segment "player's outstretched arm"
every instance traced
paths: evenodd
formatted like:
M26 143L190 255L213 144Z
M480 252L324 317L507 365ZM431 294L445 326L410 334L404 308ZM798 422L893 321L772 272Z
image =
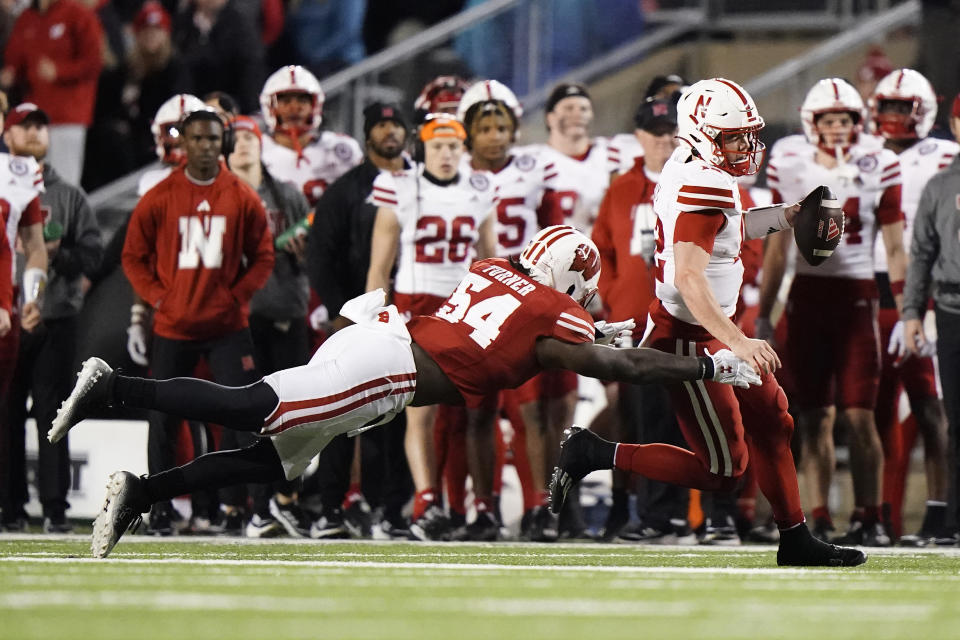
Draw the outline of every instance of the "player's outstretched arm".
M701 357L679 356L647 348L618 349L611 347L589 343L571 344L552 338L541 338L536 345L537 361L545 368L567 369L589 377L640 384L678 382L705 379L747 388L751 384L758 385L762 382L751 365L725 349L714 354Z

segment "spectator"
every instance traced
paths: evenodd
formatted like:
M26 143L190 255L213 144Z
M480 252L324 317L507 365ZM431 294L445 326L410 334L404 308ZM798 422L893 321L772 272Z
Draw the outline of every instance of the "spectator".
M96 15L75 0L38 0L19 16L4 54L4 66L0 73L0 88L15 88L22 91L27 101L37 104L50 115L50 146L47 162L54 167L65 181L75 185L79 184L83 168L83 151L85 147L86 129L92 122L98 79L102 65L101 43L102 31Z
M906 344L911 353L928 356L937 353L941 387L944 391L944 405L948 421L949 475L947 523L935 536L936 544L955 544L959 540L960 506L960 396L956 391L960 386L960 266L960 243L956 229L957 207L956 195L960 189L960 157L956 157L947 168L930 179L922 193L916 214L903 302ZM925 337L923 320L931 291L935 302L937 338L935 342ZM949 123L954 136L960 143L960 95L953 102Z
M151 372L157 379L192 374L199 359L205 357L216 381L231 384L248 384L258 379L246 308L254 292L266 282L274 263L272 238L269 233L264 207L256 193L226 168L220 159L224 126L215 110L207 108L190 112L181 124L186 163L144 195L134 210L128 227L122 259L124 269L137 295L154 308ZM148 465L153 473L174 466L173 432L181 421L151 414L148 442ZM150 529L164 536L172 533L173 506L167 501L159 503L151 512ZM238 508L226 509L226 528L238 533L242 527L242 515Z
M403 156L409 126L398 105L376 102L364 109L365 155L364 162L345 173L330 186L318 200L314 220L307 237L306 259L310 283L325 303L336 331L344 327L350 322L339 315L343 303L365 292L366 274L369 268L371 239L377 208L369 200L374 181L382 171L397 172L408 168ZM383 480L373 489L377 496L383 494L384 511L380 529L387 537L407 535L407 527L401 511L408 498L409 474L403 452L403 428L378 430L362 436L362 442L375 441L377 450L382 452L384 464L365 472L367 478ZM354 457L354 443L342 436L334 439L320 455L319 483L322 503L334 503L343 499L350 481L350 464ZM346 525L352 518L349 508L341 515L334 509L327 509L327 530L336 530L338 516L346 518Z
M236 97L242 113L251 113L256 109L258 92L264 75L264 53L260 38L251 20L236 5L238 0L195 0L191 6L176 16L173 29L173 41L191 73L193 94L202 95L215 90L225 91Z
M144 164L152 159L154 146L151 136L151 120L165 102L173 95L187 93L191 85L189 70L181 59L175 55L171 37L171 17L158 2L151 0L144 4L133 21L134 43L127 60L127 75L123 93L123 100L132 128L131 136L135 141L136 164Z
M233 120L235 147L228 159L231 170L242 180L257 191L266 209L268 224L275 241L276 257L273 271L263 288L256 292L251 300L250 329L260 370L265 374L306 364L309 359L309 338L306 318L310 287L302 265L305 241L308 206L305 198L295 185L277 180L263 167L260 154L262 135L255 121L247 116L239 116ZM276 486L276 493L272 499L263 485L254 488L253 514L246 530L248 537L262 537L271 534L282 526L292 537L307 537L311 524L297 504L297 485L293 482L283 482Z
M102 253L100 234L95 217L84 192L79 188L62 180L54 168L45 162L49 146L48 117L42 110L20 105L9 119L4 137L13 154L33 157L42 166L45 190L39 198L46 217L43 231L49 262L48 280L41 308L42 325L21 335L16 370L10 390L6 415L2 417L10 437L9 457L2 465L11 470L8 500L3 513L21 513L27 499L24 428L27 415L27 396L31 397L38 430L39 462L38 490L44 517L44 531L48 533L66 533L72 529L66 518L67 498L71 476L69 450L66 440L52 445L41 435L51 424L61 400L70 390L74 378L63 364L73 362L77 338L77 320L88 284L83 276L96 272Z

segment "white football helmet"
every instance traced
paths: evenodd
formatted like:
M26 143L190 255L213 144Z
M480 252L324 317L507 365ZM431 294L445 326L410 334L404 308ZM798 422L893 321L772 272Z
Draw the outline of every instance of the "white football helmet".
M937 97L929 81L917 71L905 68L895 70L880 80L868 102L871 132L888 139L926 138L933 126L937 113ZM880 113L882 102L908 102L910 113Z
M678 126L678 139L690 146L705 161L733 175L750 175L758 172L763 160L766 146L757 138L757 133L765 125L751 96L737 83L721 78L715 78L700 81L685 89L677 104ZM729 147L727 140L734 136L745 136L747 149ZM737 160L727 160L728 153L737 153Z
M858 91L848 82L839 78L826 78L819 81L809 90L801 107L801 117L804 134L809 142L832 154L835 149L821 145L821 138L816 128L816 119L821 115L827 113L848 112L852 115L854 122L854 129L848 144L843 147L844 152L852 145L856 143L862 128L864 112L864 104Z
M278 105L277 96L282 93L302 93L309 94L312 98L312 112L306 126L307 130L317 129L322 121L322 111L325 95L317 78L304 67L297 65L289 65L281 68L271 74L265 83L260 95L261 116L271 132L275 131L278 123L276 110Z
M177 164L184 158L179 139L180 133L177 127L186 115L192 112L205 107L204 102L192 94L177 94L170 98L161 105L154 117L150 127L156 146L156 152L159 159L166 164Z
M598 249L590 238L568 225L554 225L543 229L535 235L520 256L520 264L529 271L531 278L539 283L569 295L583 307L587 306L597 291L601 269L601 261Z
M460 99L456 114L459 121L466 123L466 112L475 104L488 101L501 101L511 110L518 121L523 116L523 109L515 94L505 85L495 80L483 80L474 83L464 93Z

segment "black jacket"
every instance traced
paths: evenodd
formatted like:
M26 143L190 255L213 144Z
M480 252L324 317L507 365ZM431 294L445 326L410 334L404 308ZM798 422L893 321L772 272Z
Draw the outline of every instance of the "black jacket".
M367 202L375 179L380 171L368 158L363 163L344 174L325 191L316 205L314 221L309 232L306 252L308 277L311 285L323 301L332 319L336 317L344 303L364 292L370 260L371 237L377 209L375 205Z

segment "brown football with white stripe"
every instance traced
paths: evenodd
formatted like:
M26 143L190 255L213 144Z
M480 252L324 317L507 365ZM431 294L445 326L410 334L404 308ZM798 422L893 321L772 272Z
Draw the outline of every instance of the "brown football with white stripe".
M844 227L844 214L840 204L828 186L819 186L809 193L800 203L800 208L794 225L795 239L800 254L810 266L819 266L832 255L842 239Z

